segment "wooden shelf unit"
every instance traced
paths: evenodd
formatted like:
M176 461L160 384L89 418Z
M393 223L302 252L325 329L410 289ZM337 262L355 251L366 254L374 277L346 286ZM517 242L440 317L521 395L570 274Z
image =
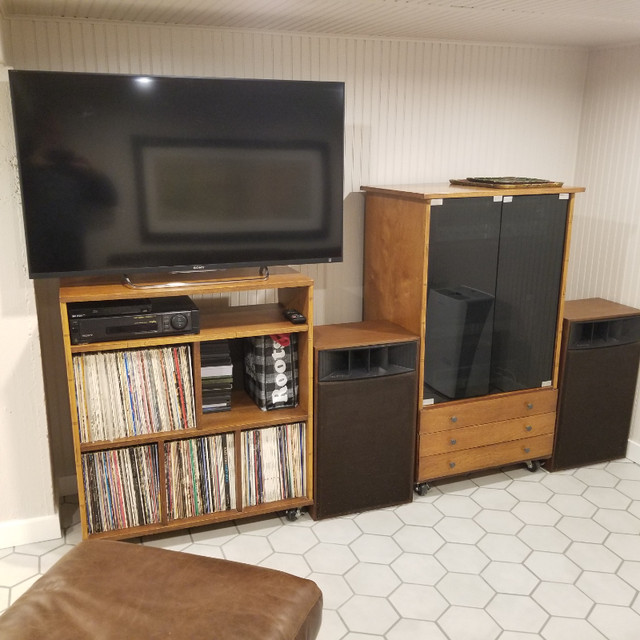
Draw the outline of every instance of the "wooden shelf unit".
M62 339L66 365L67 383L83 538L91 537L122 538L135 537L280 511L293 511L313 504L313 280L291 268L277 268L264 280L238 278L231 283L226 281L202 283L196 280L178 288L162 288L163 283L160 278L148 279L158 287L141 290L133 289L106 278L61 280L59 290L59 307L62 324ZM100 441L81 442L75 395L73 356L77 354L140 349L170 345L189 345L191 353L196 420L195 427ZM200 344L206 341L229 340L286 333L298 334L298 403L296 407L262 411L242 389L233 389L230 412L203 413L200 366ZM241 306L226 306L227 300L201 298L197 300L201 326L199 334L174 335L76 345L70 343L67 305L74 302L163 297L175 295L209 295L264 291L275 290L276 303ZM157 446L159 480L160 523L89 533L82 459L83 454L134 447L139 445ZM234 439L236 508L186 518L170 519L167 510L167 493L164 465L165 442L230 433ZM248 506L242 504L241 449L241 432L248 430L299 422L305 423L305 496ZM282 318L284 308L296 308L308 319L305 324L294 325Z
M425 184L371 187L364 185L366 207L365 214L364 319L391 321L420 336L419 393L415 479L418 488L431 480L519 462L549 458L552 451L557 395L560 337L574 195L585 190L581 187L565 187L506 189ZM450 212L456 206L472 212L477 203L509 203L528 196L543 196L566 201L566 220L555 239L561 248L557 268L559 275L559 294L541 294L553 313L557 314L551 348L552 371L540 387L512 389L504 393L493 391L489 394L434 402L423 393L425 382L425 351L428 310L430 244L432 243L434 207ZM465 256L450 252L444 260L453 264ZM461 204L450 203L451 198Z

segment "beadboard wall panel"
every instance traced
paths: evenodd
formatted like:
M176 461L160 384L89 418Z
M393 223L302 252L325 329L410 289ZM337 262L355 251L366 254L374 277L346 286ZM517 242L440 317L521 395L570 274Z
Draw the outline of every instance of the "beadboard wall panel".
M640 309L640 144L640 45L591 51L585 93L576 176L577 181L589 186L574 216L573 236L567 296L572 299L602 297ZM640 383L635 398L631 432L631 454L640 463Z
M37 20L18 18L4 20L4 39L7 63L16 68L31 69L171 75L270 78L345 81L346 98L344 213L344 262L300 267L315 280L315 323L360 321L362 312L364 198L359 189L362 184L445 182L450 178L474 175L527 175L573 182L588 54L584 49L414 41L357 37L320 36L145 25L82 20ZM64 449L53 458L72 460L69 433L51 433L52 446ZM74 468L55 468L56 476L73 476ZM251 303L250 295L233 303Z
M317 280L317 323L359 320L361 315L362 197L357 195L360 185L441 181L469 175L532 175L569 181L573 178L587 53L581 49L448 43L348 37L315 36L68 20L46 21L21 18L5 20L5 39L10 63L17 68L173 75L255 77L314 80L342 80L346 85L345 182L345 263L302 268Z

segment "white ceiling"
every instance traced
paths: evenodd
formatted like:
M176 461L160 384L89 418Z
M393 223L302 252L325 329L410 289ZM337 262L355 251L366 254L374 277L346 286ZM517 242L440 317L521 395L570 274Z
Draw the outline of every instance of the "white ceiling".
M0 8L5 17L69 18L262 30L285 32L372 36L403 38L583 46L589 47L640 42L640 0L137 0L126 2L122 0L0 0Z

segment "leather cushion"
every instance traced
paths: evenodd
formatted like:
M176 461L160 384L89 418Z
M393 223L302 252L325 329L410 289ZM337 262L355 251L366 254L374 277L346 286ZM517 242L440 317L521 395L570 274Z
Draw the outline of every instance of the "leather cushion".
M135 638L139 640L160 638L234 640L313 640L319 631L322 613L322 593L314 582L279 571L240 563L112 540L88 540L79 544L62 558L8 609L0 618L0 639L11 640L49 639L54 640Z

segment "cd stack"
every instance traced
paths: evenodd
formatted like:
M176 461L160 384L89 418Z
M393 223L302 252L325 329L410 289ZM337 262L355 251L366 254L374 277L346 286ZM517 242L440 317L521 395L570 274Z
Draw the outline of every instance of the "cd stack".
M231 407L231 397L233 368L228 341L221 340L219 341L201 343L201 369L203 413L229 411Z

